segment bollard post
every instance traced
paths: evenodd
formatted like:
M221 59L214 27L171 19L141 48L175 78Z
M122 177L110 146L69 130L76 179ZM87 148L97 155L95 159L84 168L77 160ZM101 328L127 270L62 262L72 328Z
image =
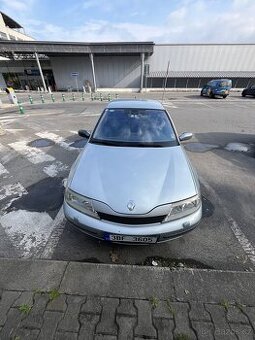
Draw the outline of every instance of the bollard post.
M53 104L55 101L55 99L53 93L51 93L51 97Z
M116 92L115 97L115 99L118 99L118 94Z
M82 101L84 101L85 100L83 91L82 93Z
M30 94L28 97L31 105L32 103L33 105L33 100Z
M62 101L65 102L65 96L66 95L62 94Z
M100 95L100 101L103 101L102 93L100 93L99 97Z
M75 101L75 96L73 92L72 95L72 100Z
M45 103L44 96L42 94L40 95L42 103Z
M109 92L108 97L108 101L111 101L111 94Z
M20 114L24 114L24 110L23 106L20 101L18 101L19 111Z

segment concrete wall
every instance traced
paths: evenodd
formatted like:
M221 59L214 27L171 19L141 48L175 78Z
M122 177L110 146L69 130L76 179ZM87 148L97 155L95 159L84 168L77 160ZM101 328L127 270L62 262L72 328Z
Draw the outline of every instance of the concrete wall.
M140 78L141 70L140 63L141 65L140 57L134 56L107 56L103 57L94 57L95 69L97 81L97 88L138 88L140 85Z
M76 90L76 82L75 77L72 77L71 72L78 72L79 74L77 79L79 88L80 90L84 84L87 79L93 84L93 79L90 59L88 56L80 57L51 57L50 59L52 67L53 73L57 88L59 90L67 89L69 86Z
M255 44L231 45L216 45L155 45L153 55L149 58L150 68L150 72L161 71L166 71L168 63L170 59L170 70L173 71L255 71Z
M140 57L132 56L104 56L102 57L94 56L94 61L96 80L98 88L138 88L140 84ZM86 80L89 80L93 86L93 80L91 64L90 60L88 56L82 57L51 57L50 59L55 80L58 90L66 89L69 87L76 88L75 78L71 76L72 72L79 72L78 81L78 85L81 90Z

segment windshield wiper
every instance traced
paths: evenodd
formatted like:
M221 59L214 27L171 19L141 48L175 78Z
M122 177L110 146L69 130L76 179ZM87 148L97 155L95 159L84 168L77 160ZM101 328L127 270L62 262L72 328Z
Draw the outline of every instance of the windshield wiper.
M121 146L121 144L117 142L104 140L93 139L89 142L96 144L102 145L113 146Z

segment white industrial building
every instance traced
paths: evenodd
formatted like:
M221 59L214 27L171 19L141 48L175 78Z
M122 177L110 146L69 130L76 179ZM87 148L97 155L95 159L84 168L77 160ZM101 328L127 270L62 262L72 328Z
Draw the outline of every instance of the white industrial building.
M24 29L21 25L4 13L0 11L0 40L34 40L34 39L26 34Z
M9 32L9 39L0 40L0 83L0 87L4 88L10 82L16 89L24 89L27 85L32 91L42 86L46 89L49 85L55 90L63 91L81 88L89 83L93 89L102 91L107 89L136 91L141 90L158 90L165 86L170 89L187 88L199 88L211 79L222 78L230 78L233 82L233 88L242 88L255 82L255 44L155 44L151 42L92 43L79 42L75 43L61 42L39 41L11 40Z

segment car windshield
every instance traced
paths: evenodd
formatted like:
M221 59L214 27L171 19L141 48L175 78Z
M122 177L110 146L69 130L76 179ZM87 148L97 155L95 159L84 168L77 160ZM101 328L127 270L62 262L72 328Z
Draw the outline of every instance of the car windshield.
M217 86L222 87L229 87L230 85L231 84L227 81L223 81L219 82L219 85Z
M207 83L208 86L225 87L231 87L231 81L225 80L227 81L219 81L213 80Z
M94 143L119 146L141 146L161 147L178 145L178 142L170 120L167 114L164 110L146 109L121 109L106 109L103 114L93 134L90 142Z

